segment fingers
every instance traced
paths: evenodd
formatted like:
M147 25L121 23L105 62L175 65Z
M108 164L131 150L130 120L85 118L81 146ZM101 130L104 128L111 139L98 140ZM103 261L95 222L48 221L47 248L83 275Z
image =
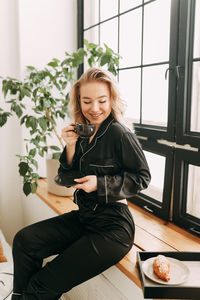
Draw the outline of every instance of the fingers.
M77 189L84 189L83 185L81 184L75 184L77 185L73 185L72 188Z
M77 182L79 183L83 183L87 181L88 181L87 177L81 177L83 178L75 179L73 180Z
M90 175L77 179L73 179L79 184L74 185L73 187L77 189L81 189L88 193L97 190L97 179L96 175Z
M71 145L75 144L78 138L78 136L74 131L74 126L72 126L76 123L72 123L62 129L61 134L61 136L67 145Z
M68 136L66 135L70 136L70 134L73 134L74 132L74 126L69 125L69 126L63 128L61 132L62 137L63 136Z
M81 177L83 178L75 179L73 180L79 184L74 185L73 188L80 189L85 189L84 183L88 181L86 177Z

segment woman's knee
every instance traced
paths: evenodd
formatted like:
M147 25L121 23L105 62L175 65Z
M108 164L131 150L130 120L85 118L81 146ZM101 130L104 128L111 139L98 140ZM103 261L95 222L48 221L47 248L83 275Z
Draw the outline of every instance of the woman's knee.
M14 235L13 243L12 247L13 251L14 252L19 249L28 249L29 245L30 246L32 238L32 234L31 236L29 229L28 231L28 227L26 227L17 232L15 236Z

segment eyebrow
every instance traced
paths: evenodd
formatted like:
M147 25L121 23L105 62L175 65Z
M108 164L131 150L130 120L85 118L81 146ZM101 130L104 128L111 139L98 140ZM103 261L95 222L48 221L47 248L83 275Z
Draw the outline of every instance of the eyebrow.
M100 99L102 98L109 97L107 95L103 95L96 98ZM88 99L88 100L92 99L92 98L85 96L81 97L83 99Z

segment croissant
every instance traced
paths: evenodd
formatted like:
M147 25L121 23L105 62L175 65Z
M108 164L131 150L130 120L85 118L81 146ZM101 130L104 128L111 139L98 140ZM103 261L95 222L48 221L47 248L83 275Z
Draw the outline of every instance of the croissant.
M169 281L170 279L170 264L166 257L163 255L159 255L154 259L153 264L153 270L156 275L161 279L165 281Z

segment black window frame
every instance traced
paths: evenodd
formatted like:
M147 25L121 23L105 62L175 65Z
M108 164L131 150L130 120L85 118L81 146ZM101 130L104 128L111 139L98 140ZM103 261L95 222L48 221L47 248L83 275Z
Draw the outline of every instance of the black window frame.
M200 147L200 132L190 132L191 97L192 83L192 62L196 60L193 57L193 38L194 30L195 0L171 0L170 41L169 58L168 62L155 63L151 66L162 64L166 64L166 71L165 76L168 76L168 119L166 128L154 125L149 125L138 123L133 124L133 128L144 150L166 156L165 182L163 192L163 199L162 206L151 198L141 193L131 199L133 202L165 220L172 220L175 224L192 232L191 227L190 217L186 216L182 217L179 213L181 210L181 202L177 201L175 197L171 198L173 194L173 186L177 184L177 178L181 178L182 174L181 170L178 166L177 159L177 154L181 153L178 148L187 144L192 150L187 154L192 157ZM83 47L84 25L84 0L78 0L78 47ZM82 64L78 71L78 77L82 74L84 69ZM142 1L142 6L158 0L151 0L146 2ZM198 219L194 225L200 227L200 219ZM151 65L142 65L142 60L140 66L136 66L144 68ZM125 13L118 10L118 16ZM118 69L120 70L129 69L129 67ZM176 174L174 178L172 174ZM143 118L140 115L140 120ZM192 149L193 146L197 149ZM103 23L104 21L95 25Z
M198 60L193 60L193 44L194 32L195 10L195 0L181 0L180 3L180 17L179 34L178 57L179 75L177 95L177 108L176 131L176 142L181 145L188 144L192 147L200 148L200 132L194 132L190 131L191 108L192 88L192 61L200 61L200 57Z
M173 222L182 227L192 232L192 233L200 236L200 228L199 219L196 217L191 215L186 212L187 191L188 167L189 164L200 167L200 152L196 152L188 150L182 149L175 149L175 159L174 186L173 199L174 197L173 206Z
M177 51L178 43L177 38L178 30L179 8L179 0L171 1L171 8L170 12L171 16L170 23L170 28L174 28L170 30L170 38L169 61L169 67L166 67L166 72L162 75L169 78L168 89L169 93L168 94L168 117L167 126L163 127L152 125L138 124L134 123L134 128L137 135L142 136L149 137L150 140L164 139L168 141L175 141L175 126L174 126L176 118L176 96L177 76L178 72L177 67Z
M138 138L143 150L159 155L166 157L165 166L164 182L162 202L160 202L142 193L140 193L133 197L128 200L132 202L157 216L158 216L165 220L169 220L170 213L171 193L168 191L172 191L173 177L173 169L174 151L174 147L169 146L164 144L161 144L139 138Z

